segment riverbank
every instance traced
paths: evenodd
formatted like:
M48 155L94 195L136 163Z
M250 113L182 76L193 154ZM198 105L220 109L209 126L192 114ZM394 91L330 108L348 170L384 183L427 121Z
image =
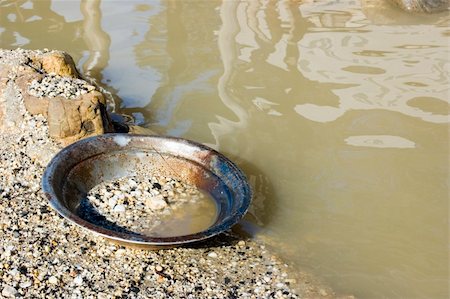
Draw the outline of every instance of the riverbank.
M263 244L242 237L230 231L208 241L194 246L156 251L147 251L122 247L90 234L68 223L49 207L40 189L40 179L47 163L62 147L61 143L49 137L49 120L41 114L31 115L24 103L25 89L17 84L21 77L20 67L31 61L30 57L47 53L20 50L14 51L0 51L0 214L0 232L1 236L0 255L0 289L2 297L89 298L210 298L335 298L332 291L297 273L268 250ZM37 69L42 75L46 76L45 70ZM65 84L81 84L69 80Z

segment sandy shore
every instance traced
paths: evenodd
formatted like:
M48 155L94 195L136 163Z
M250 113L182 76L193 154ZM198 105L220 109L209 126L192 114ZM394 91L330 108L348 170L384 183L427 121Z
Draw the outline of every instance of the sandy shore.
M42 115L31 116L23 106L23 92L15 83L18 73L2 74L0 89L0 107L5 112L0 114L0 288L0 297L53 298L335 298L330 290L315 284L292 269L269 251L264 245L231 232L225 233L208 241L194 246L156 251L149 251L126 248L109 242L71 225L50 208L41 192L40 179L49 160L62 146L48 137L48 123ZM0 51L0 66L20 65L33 51Z

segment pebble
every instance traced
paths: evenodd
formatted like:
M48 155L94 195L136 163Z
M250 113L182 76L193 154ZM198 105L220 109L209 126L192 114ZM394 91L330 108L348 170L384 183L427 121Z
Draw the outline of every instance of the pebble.
M107 299L109 298L107 294L102 292L97 294L97 299Z
M17 290L13 287L8 285L6 285L3 289L1 294L5 297L9 298L13 298L17 294Z
M211 253L208 253L208 257L215 258L219 257L218 256L217 253L213 252L209 252Z
M83 279L81 275L78 275L78 277L77 275L73 281L74 284L79 286L82 285L83 281Z
M118 249L115 254L118 256L122 255L126 253L126 250L124 249Z
M167 207L168 205L164 200L161 195L161 197L158 197L146 199L145 204L146 206L152 210L161 210Z
M12 277L15 277L18 273L19 275L19 271L15 268L14 268L8 272Z
M32 284L32 282L28 280L19 284L20 288L24 289L30 287Z
M48 282L52 284L56 284L58 283L58 279L54 276L50 276L48 280Z
M164 269L159 265L158 264L155 268L155 270L158 272L160 272Z
M125 212L125 206L120 204L118 205L117 205L113 208L113 212L120 212L118 213L122 212Z

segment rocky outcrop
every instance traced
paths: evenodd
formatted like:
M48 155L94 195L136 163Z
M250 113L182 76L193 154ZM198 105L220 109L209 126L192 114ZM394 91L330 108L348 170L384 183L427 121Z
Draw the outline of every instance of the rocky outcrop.
M37 57L38 62L42 62L42 68L46 73L59 75L65 77L79 78L79 74L76 68L73 60L71 56L66 53L62 52L53 52L45 54L41 57Z
M101 93L97 91L92 91L74 100L69 100L62 97L56 97L49 101L47 112L49 127L49 135L54 138L60 139L64 139L69 143L87 136L101 134L112 131L106 109L106 103Z
M413 24L430 25L436 25L441 23L440 18L433 13L438 13L449 9L450 1L445 1L439 0L435 1L403 0L361 0L361 5L362 11L371 24L382 25L409 25Z
M450 6L450 0L389 0L394 4L406 11L410 12L419 13L434 13L449 10Z
M58 51L36 51L16 50L12 51L0 50L0 131L12 129L20 124L20 119L25 111L18 111L22 106L32 115L41 114L47 118L49 129L49 135L63 144L68 144L85 137L113 131L112 123L106 110L106 102L103 96L96 88L81 78L72 59L68 54ZM23 103L16 103L17 99Z

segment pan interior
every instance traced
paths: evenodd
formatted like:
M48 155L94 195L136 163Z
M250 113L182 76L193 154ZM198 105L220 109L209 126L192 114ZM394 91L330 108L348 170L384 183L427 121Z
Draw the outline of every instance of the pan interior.
M126 150L103 153L89 158L77 164L69 173L62 190L62 201L65 207L82 219L96 226L117 232L154 237L170 237L183 236L198 233L207 229L217 223L218 219L223 218L230 207L231 196L227 186L215 175L207 169L193 161L167 154L139 149L140 150ZM144 172L147 177L163 176L197 187L202 195L200 199L194 203L184 204L182 208L176 209L171 214L155 219L154 215L150 213L145 214L132 224L133 229L101 212L88 198L88 193L99 184L110 182L129 177L135 177L138 172ZM153 225L152 229L143 229L156 220L160 223Z

